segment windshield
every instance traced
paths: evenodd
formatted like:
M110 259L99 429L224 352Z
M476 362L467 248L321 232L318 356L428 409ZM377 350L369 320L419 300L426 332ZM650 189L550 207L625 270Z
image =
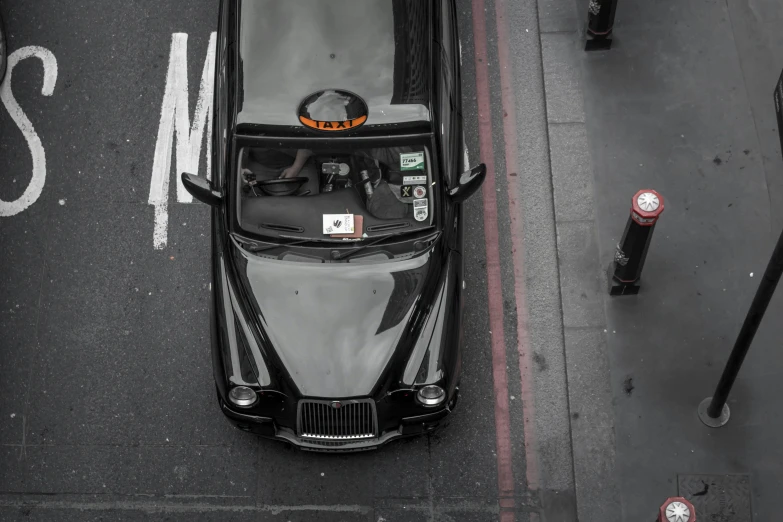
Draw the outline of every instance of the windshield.
M243 232L268 237L318 240L332 242L359 241L392 233L421 231L433 226L438 190L437 178L433 173L430 150L426 143L389 147L368 147L362 143L353 146L346 140L310 142L320 147L293 147L283 142L264 142L263 146L246 146L239 149L236 195L238 221Z

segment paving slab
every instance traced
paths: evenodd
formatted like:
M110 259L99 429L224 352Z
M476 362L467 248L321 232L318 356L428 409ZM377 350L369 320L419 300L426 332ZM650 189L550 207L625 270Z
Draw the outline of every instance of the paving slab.
M558 252L560 267L563 307L563 319L565 327L596 327L604 325L604 312L602 304L604 289L599 261L598 248L592 221L587 222L579 221L558 223Z
M539 15L539 29L542 34L546 33L569 32L574 31L577 25L580 13L577 10L573 2L564 2L561 0L540 0L538 3Z
M579 64L581 50L578 45L579 41L572 27L566 32L549 34L542 32L541 37L541 44L547 104L547 115L550 125L554 123L569 123L584 122L584 99L582 94L581 79ZM559 2L565 6L568 2Z
M744 475L678 475L678 494L691 501L698 516L710 520L729 520L739 522L750 522L752 518L750 477Z
M556 217L557 221L570 221L593 220L595 213L595 205L593 191L593 175L590 164L587 160L590 156L585 125L579 123L571 124L559 124L551 123L549 128L552 163L552 177Z

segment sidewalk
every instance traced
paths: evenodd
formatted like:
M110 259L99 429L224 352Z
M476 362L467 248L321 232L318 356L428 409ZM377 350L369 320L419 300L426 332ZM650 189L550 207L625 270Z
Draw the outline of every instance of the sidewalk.
M783 223L783 167L771 92L783 66L783 5L777 0L728 3L716 0L619 0L613 50L589 55L581 51L586 6L573 7L571 0L539 0L539 9L547 95L572 429L574 436L574 459L580 520L590 522L598 514L622 521L652 520L664 498L681 494L694 501L700 520L743 521L752 520L777 520L783 512L783 498L779 494L783 480L783 418L776 414L783 406L783 351L780 346L783 291L774 299L730 398L731 420L723 429L705 428L695 413L700 401L712 394ZM667 206L653 237L639 297L608 298L602 272L610 263L628 217L631 196L641 188L654 188L663 195ZM607 481L598 488L607 496L617 487L622 503L622 515L590 504L591 498L580 493L580 467L583 487L593 472ZM584 376L596 386L588 399L578 387ZM591 425L580 428L579 406L590 410ZM579 446L579 429L588 431L593 445ZM611 380L611 390L596 385L601 374ZM569 312L582 321L569 325ZM571 159L557 167L560 155ZM591 202L589 212L578 204Z

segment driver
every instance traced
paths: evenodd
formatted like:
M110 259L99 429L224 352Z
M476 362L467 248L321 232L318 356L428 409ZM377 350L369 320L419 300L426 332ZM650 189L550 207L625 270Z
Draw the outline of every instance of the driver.
M255 148L250 150L244 163L243 174L255 174L259 180L291 178L300 176L317 179L317 169L315 163L311 161L312 151L306 149L290 150L263 148Z

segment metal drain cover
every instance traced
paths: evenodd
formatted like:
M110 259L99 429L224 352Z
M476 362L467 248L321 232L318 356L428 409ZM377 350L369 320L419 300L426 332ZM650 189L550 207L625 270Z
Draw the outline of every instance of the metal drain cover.
M751 495L750 478L746 475L678 475L678 482L679 495L689 500L695 507L697 520L704 520L712 522L752 522Z

